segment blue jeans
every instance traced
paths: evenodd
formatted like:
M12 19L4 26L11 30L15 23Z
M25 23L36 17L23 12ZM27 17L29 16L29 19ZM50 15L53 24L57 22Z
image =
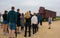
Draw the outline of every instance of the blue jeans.
M7 24L9 22L7 20L3 20L3 24Z

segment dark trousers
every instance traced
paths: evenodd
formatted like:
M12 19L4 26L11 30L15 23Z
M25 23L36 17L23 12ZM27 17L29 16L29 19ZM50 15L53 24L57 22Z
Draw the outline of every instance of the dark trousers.
M42 27L42 20L41 19L38 23L39 25L39 22Z
M42 25L42 20L40 20L40 25Z
M38 30L38 25L36 24L32 24L33 32L34 35Z
M21 27L21 30L24 30L24 27Z
M29 26L28 25L25 25L25 35L24 35L26 37L27 36L27 32L29 33L29 37L31 36L31 25ZM28 28L27 28L28 27ZM28 31L27 31L28 30Z

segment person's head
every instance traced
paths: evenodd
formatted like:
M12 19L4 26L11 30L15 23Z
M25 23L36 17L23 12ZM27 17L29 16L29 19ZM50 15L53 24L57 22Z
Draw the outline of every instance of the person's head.
M19 10L21 9L17 9L17 12L21 11Z
M30 15L31 13L31 11L29 10Z
M13 10L14 12L15 8L14 5L13 7L12 5L11 10Z
M30 18L30 14L28 10L25 14L26 19L27 18Z
M36 16L36 13L33 14Z
M4 14L7 14L9 12L6 10L5 9Z

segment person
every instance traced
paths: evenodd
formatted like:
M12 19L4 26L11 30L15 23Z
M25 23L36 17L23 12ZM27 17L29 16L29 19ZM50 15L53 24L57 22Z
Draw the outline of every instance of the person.
M30 26L31 24L31 19L33 15L32 15L30 10L29 9L30 17Z
M17 34L20 34L20 22L21 18L20 9L17 9L17 30L16 28Z
M37 15L38 19L38 25L40 22L41 27L42 25L42 17L40 13L40 11Z
M15 38L15 33L17 20L17 14L14 10L16 9L14 8L16 7L12 6L10 11L8 12L8 16L9 28L10 29L9 32L9 38Z
M24 37L28 36L27 35L27 31L28 29L29 36L30 38L31 34L31 22L30 24L31 20L31 17L29 11L25 14L25 21L26 19L25 28L25 33ZM27 29L27 27L28 27L28 28Z
M52 17L50 15L48 19L49 27L48 29L51 29Z
M30 9L29 12L32 19L33 14L32 16Z
M3 16L3 29L4 35L7 35L8 33L8 24L7 15L8 11L6 10L5 9Z
M20 20L21 24L21 30L24 30L24 14L22 12L21 17L21 22Z
M31 19L31 23L33 30L33 34L34 34L38 31L37 27L38 29L38 19L35 13L34 14Z

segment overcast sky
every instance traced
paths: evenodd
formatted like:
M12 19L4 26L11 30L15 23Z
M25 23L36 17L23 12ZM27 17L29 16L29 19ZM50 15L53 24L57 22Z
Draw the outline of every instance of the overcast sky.
M10 10L11 6L15 6L17 8L15 9L20 8L21 10L21 12L25 13L26 11L31 10L33 14L33 12L38 12L39 7L41 6L45 7L45 8L50 10L55 11L57 12L57 16L60 16L60 0L0 0L0 11L2 14L4 10Z

